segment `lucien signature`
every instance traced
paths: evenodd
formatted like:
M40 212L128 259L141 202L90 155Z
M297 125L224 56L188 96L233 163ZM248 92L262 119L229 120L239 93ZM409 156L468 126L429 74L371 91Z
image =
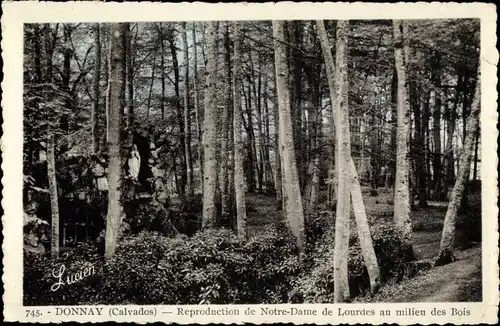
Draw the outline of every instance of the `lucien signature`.
M68 285L76 283L96 273L93 265L84 268L74 273L70 274L66 272L66 268L63 263L59 268L52 270L52 276L58 281L51 286L51 291L57 291L60 287L64 285Z

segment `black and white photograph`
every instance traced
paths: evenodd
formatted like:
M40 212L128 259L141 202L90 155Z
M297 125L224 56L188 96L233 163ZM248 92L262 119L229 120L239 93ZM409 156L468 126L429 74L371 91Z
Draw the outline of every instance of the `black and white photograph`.
M494 162L497 131L489 129L497 120L491 77L499 57L485 55L484 22L478 15L436 18L409 18L386 15L379 19L346 18L344 13L329 19L309 14L287 19L262 14L263 19L240 19L242 9L233 18L219 12L203 20L184 14L172 20L116 19L93 19L27 18L12 35L23 51L6 63L19 62L19 76L1 84L4 93L17 84L19 101L2 101L5 135L2 140L3 159L18 155L17 163L2 164L5 201L16 191L20 196L18 217L8 205L3 223L18 219L19 231L4 225L4 253L12 247L14 234L22 251L17 272L7 271L3 280L14 279L21 313L27 318L73 318L104 313L101 322L119 316L173 315L188 322L210 322L202 316L235 315L256 315L251 322L263 322L267 315L293 322L293 316L356 317L370 318L399 317L415 321L420 317L480 318L474 304L492 305L491 287L497 287L493 263L499 250L491 232L498 229L493 179L498 180ZM6 112L20 117L16 144L12 120ZM22 174L22 186L9 188L9 180ZM382 309L384 303L397 304L392 311ZM429 304L449 303L443 311Z
M481 301L481 138L479 124L479 21L474 19L441 20L259 21L162 22L26 24L24 28L24 134L23 159L24 181L24 304L29 305L82 304L181 304L381 302Z

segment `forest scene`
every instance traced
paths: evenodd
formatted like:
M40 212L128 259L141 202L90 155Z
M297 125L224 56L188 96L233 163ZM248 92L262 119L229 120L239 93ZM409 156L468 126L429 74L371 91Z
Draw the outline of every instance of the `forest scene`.
M24 255L23 293L24 305L133 304L235 304L385 302L445 302L482 301L481 242L481 171L479 19L434 20L222 21L24 24L23 156Z

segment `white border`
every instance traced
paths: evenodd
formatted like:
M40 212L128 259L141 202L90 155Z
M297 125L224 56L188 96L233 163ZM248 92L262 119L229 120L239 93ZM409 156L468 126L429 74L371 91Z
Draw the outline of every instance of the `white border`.
M44 322L69 320L102 322L107 320L143 322L158 321L182 323L243 323L283 322L304 323L394 323L404 324L423 323L496 323L499 299L498 286L498 209L496 205L498 196L497 179L497 131L496 92L498 53L496 49L496 8L493 4L473 3L397 3L393 4L371 3L294 3L288 2L255 4L241 3L222 3L216 4L198 3L167 4L146 2L133 3L71 2L59 3L26 1L22 2L2 2L2 50L4 79L2 83L3 97L2 105L3 109L2 166L4 174L2 181L4 187L2 204L5 214L3 218L4 288L4 315L6 321L29 321ZM141 21L300 19L396 19L481 18L481 115L482 143L481 160L483 227L482 254L483 282L483 303L435 303L336 305L299 305L303 308L318 308L320 317L275 316L271 317L241 315L236 317L206 316L191 319L176 315L174 306L152 306L158 314L153 317L118 317L107 315L100 317L72 317L68 319L49 314L51 307L39 307L44 315L38 319L25 319L22 303L22 252L23 248L22 221L22 146L23 142L22 105L23 23L66 22L96 22ZM357 316L346 319L320 316L324 307L391 309L397 307L411 307L429 309L436 307L444 309L466 307L471 310L471 315L462 318L452 317L406 317L390 318ZM241 312L250 305L238 306ZM164 316L162 311L175 312Z

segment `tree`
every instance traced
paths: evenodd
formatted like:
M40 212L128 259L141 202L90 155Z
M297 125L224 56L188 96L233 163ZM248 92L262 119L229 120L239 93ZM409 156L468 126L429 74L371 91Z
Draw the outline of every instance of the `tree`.
M406 28L406 22L401 20L393 20L395 66L397 74L397 128L396 143L397 147L396 164L395 192L394 207L394 221L398 230L403 238L405 249L409 255L409 259L413 259L413 251L411 243L411 234L412 232L410 214L409 171L410 112L409 103L407 92L406 71L403 50L404 42L403 35Z
M197 49L196 26L196 22L193 22L192 30L193 50L193 82L194 102L194 106L196 125L196 132L198 148L198 157L200 168L200 179L203 183L203 149L202 142L201 119L202 115L200 111L198 87L198 60Z
M99 150L99 116L100 78L101 56L100 23L96 23L93 28L94 30L95 60L94 67L93 92L92 110L91 114L92 144L92 151L95 155Z
M347 45L348 21L338 21L336 33L337 40L336 49L336 85L335 108L338 119L336 124L339 131L337 139L338 157L338 173L337 177L338 183L335 229L334 274L334 298L335 302L344 302L350 298L348 280L348 268L347 263L349 244L350 200L349 196L350 192L350 177L351 173L350 164L350 140L348 106L347 56L348 43Z
M174 80L175 104L176 108L177 122L179 129L178 138L180 146L180 153L176 153L180 159L181 163L181 175L180 182L177 183L178 193L181 198L185 198L185 190L187 179L187 166L185 162L186 145L185 136L186 138L183 110L181 107L180 92L179 86L180 82L179 83L180 78L179 65L177 57L177 49L175 39L175 30L171 26L168 31L167 39L169 42L169 46L171 54L173 67L174 76Z
M164 42L163 27L163 23L160 22L158 28L159 39L160 47L160 60L161 82L161 98L160 102L161 114L161 119L164 120L165 118L165 76L166 78L165 69L165 47Z
M229 26L229 21L225 27L223 39L224 47L224 83L224 102L222 108L219 132L220 146L220 155L221 159L220 164L219 181L221 197L221 213L223 217L227 217L230 214L229 209L230 200L229 187L229 173L230 161L229 134L231 121L232 95L232 91L230 47Z
M434 265L442 265L454 260L452 249L455 237L456 222L459 208L460 208L466 185L469 177L471 161L473 156L476 133L479 124L480 102L480 69L478 65L477 82L472 107L467 120L467 126L464 145L462 154L460 158L460 166L447 211L445 217L440 245L439 253Z
M189 104L189 60L187 38L187 33L186 22L182 22L182 39L183 43L184 65L184 129L186 134L184 140L185 138L185 158L187 174L187 180L186 184L188 196L194 196L193 179L193 167L191 147L191 122Z
M273 21L273 31L275 55L276 74L279 112L279 127L283 159L283 164L282 169L284 173L286 198L286 213L288 222L291 229L296 238L297 246L299 253L299 262L303 261L305 254L304 247L305 243L304 226L304 218L298 174L295 156L295 151L293 139L293 131L290 102L290 94L288 81L289 71L286 60L286 51L284 43L285 38L283 21Z
M59 224L60 220L59 211L59 206L58 189L56 176L55 155L56 142L55 139L55 131L53 125L56 121L51 121L49 112L46 113L49 118L47 122L47 151L47 172L49 188L49 192L51 212L51 258L55 259L59 257L59 244L60 240L59 235ZM52 65L53 47L57 33L57 32L50 33L50 25L46 23L44 30L45 52L46 65L45 76L45 82L51 84L53 83ZM48 94L49 90L43 89L44 98L46 110L52 111L50 95Z
M49 132L47 140L47 172L49 184L49 191L51 207L51 258L55 259L59 257L59 209L57 187L56 173L55 160L55 136L53 132Z
M336 124L335 129L342 132L338 134L342 139L341 147L338 144L337 148L344 149L344 154L347 145L347 158L339 154L339 159L342 158L343 165L347 168L350 179L345 180L345 174L342 178L343 188L348 187L350 191L360 245L369 276L370 280L370 284L372 292L376 292L380 284L380 271L374 249L362 196L361 188L356 168L351 156L350 139L350 133L348 120L349 114L347 92L347 74L346 70L347 54L347 35L342 33L342 29L337 35L337 72L334 76L335 66L323 20L317 21L318 30L318 34L325 60L331 100L335 104L336 118L333 122ZM335 261L341 265L340 268L346 268L343 276L344 287L349 285L346 285L347 262L341 260L347 256L341 257L336 256L342 253L335 244ZM349 202L349 192L347 192L348 196L341 196L342 202L338 201L337 208L340 203L344 213L343 217L347 216L347 224L349 220L350 207L345 205L345 201ZM335 228L336 240L338 236L346 233L345 229L339 231L336 223ZM347 239L341 239L344 241L342 249L348 250L348 229L347 232ZM337 28L348 29L342 22ZM347 191L338 191L337 194L339 196ZM341 215L338 210L336 222ZM339 65L344 65L344 69L340 69ZM339 172L345 172L339 166ZM339 299L347 299L348 297L344 296ZM346 51L343 55L338 51ZM341 180L340 174L336 179ZM345 125L340 125L343 120ZM339 226L345 228L345 224ZM339 297L343 293L338 293ZM337 81L334 80L337 75Z
M370 281L370 286L372 293L376 292L380 285L380 270L374 248L367 217L365 206L363 201L361 188L358 176L354 162L351 157L350 162L352 181L350 193L351 193L352 205L355 217L359 240L364 260L368 273Z
M216 202L217 174L217 158L216 160L217 145L216 128L218 117L216 98L216 87L217 73L216 69L217 53L217 22L208 22L207 34L208 49L207 58L206 76L205 107L203 129L204 160L203 205L203 217L202 224L203 228L207 228L214 227L216 223Z
M241 97L239 91L241 87L241 57L240 53L241 41L240 26L241 22L233 22L234 52L233 77L233 105L234 109L233 116L234 157L234 180L235 196L237 215L237 235L245 240L247 238L246 215L245 192L245 185L243 165L244 149L244 143L242 137L242 132L241 128L242 122Z
M127 30L126 41L126 49L125 54L126 58L127 90L127 97L128 119L128 124L129 128L133 128L134 124L135 117L134 110L134 68L132 54L133 53L132 48L132 34L129 26ZM149 110L149 104L148 107Z
M125 105L125 87L124 80L126 65L124 57L128 27L128 23L119 23L111 26L110 70L109 90L109 94L107 106L109 107L108 146L109 159L108 168L108 182L109 186L108 197L108 209L106 221L105 254L106 259L111 258L115 252L119 235L119 228L121 223L122 211L121 195L122 191L121 137L123 109Z

